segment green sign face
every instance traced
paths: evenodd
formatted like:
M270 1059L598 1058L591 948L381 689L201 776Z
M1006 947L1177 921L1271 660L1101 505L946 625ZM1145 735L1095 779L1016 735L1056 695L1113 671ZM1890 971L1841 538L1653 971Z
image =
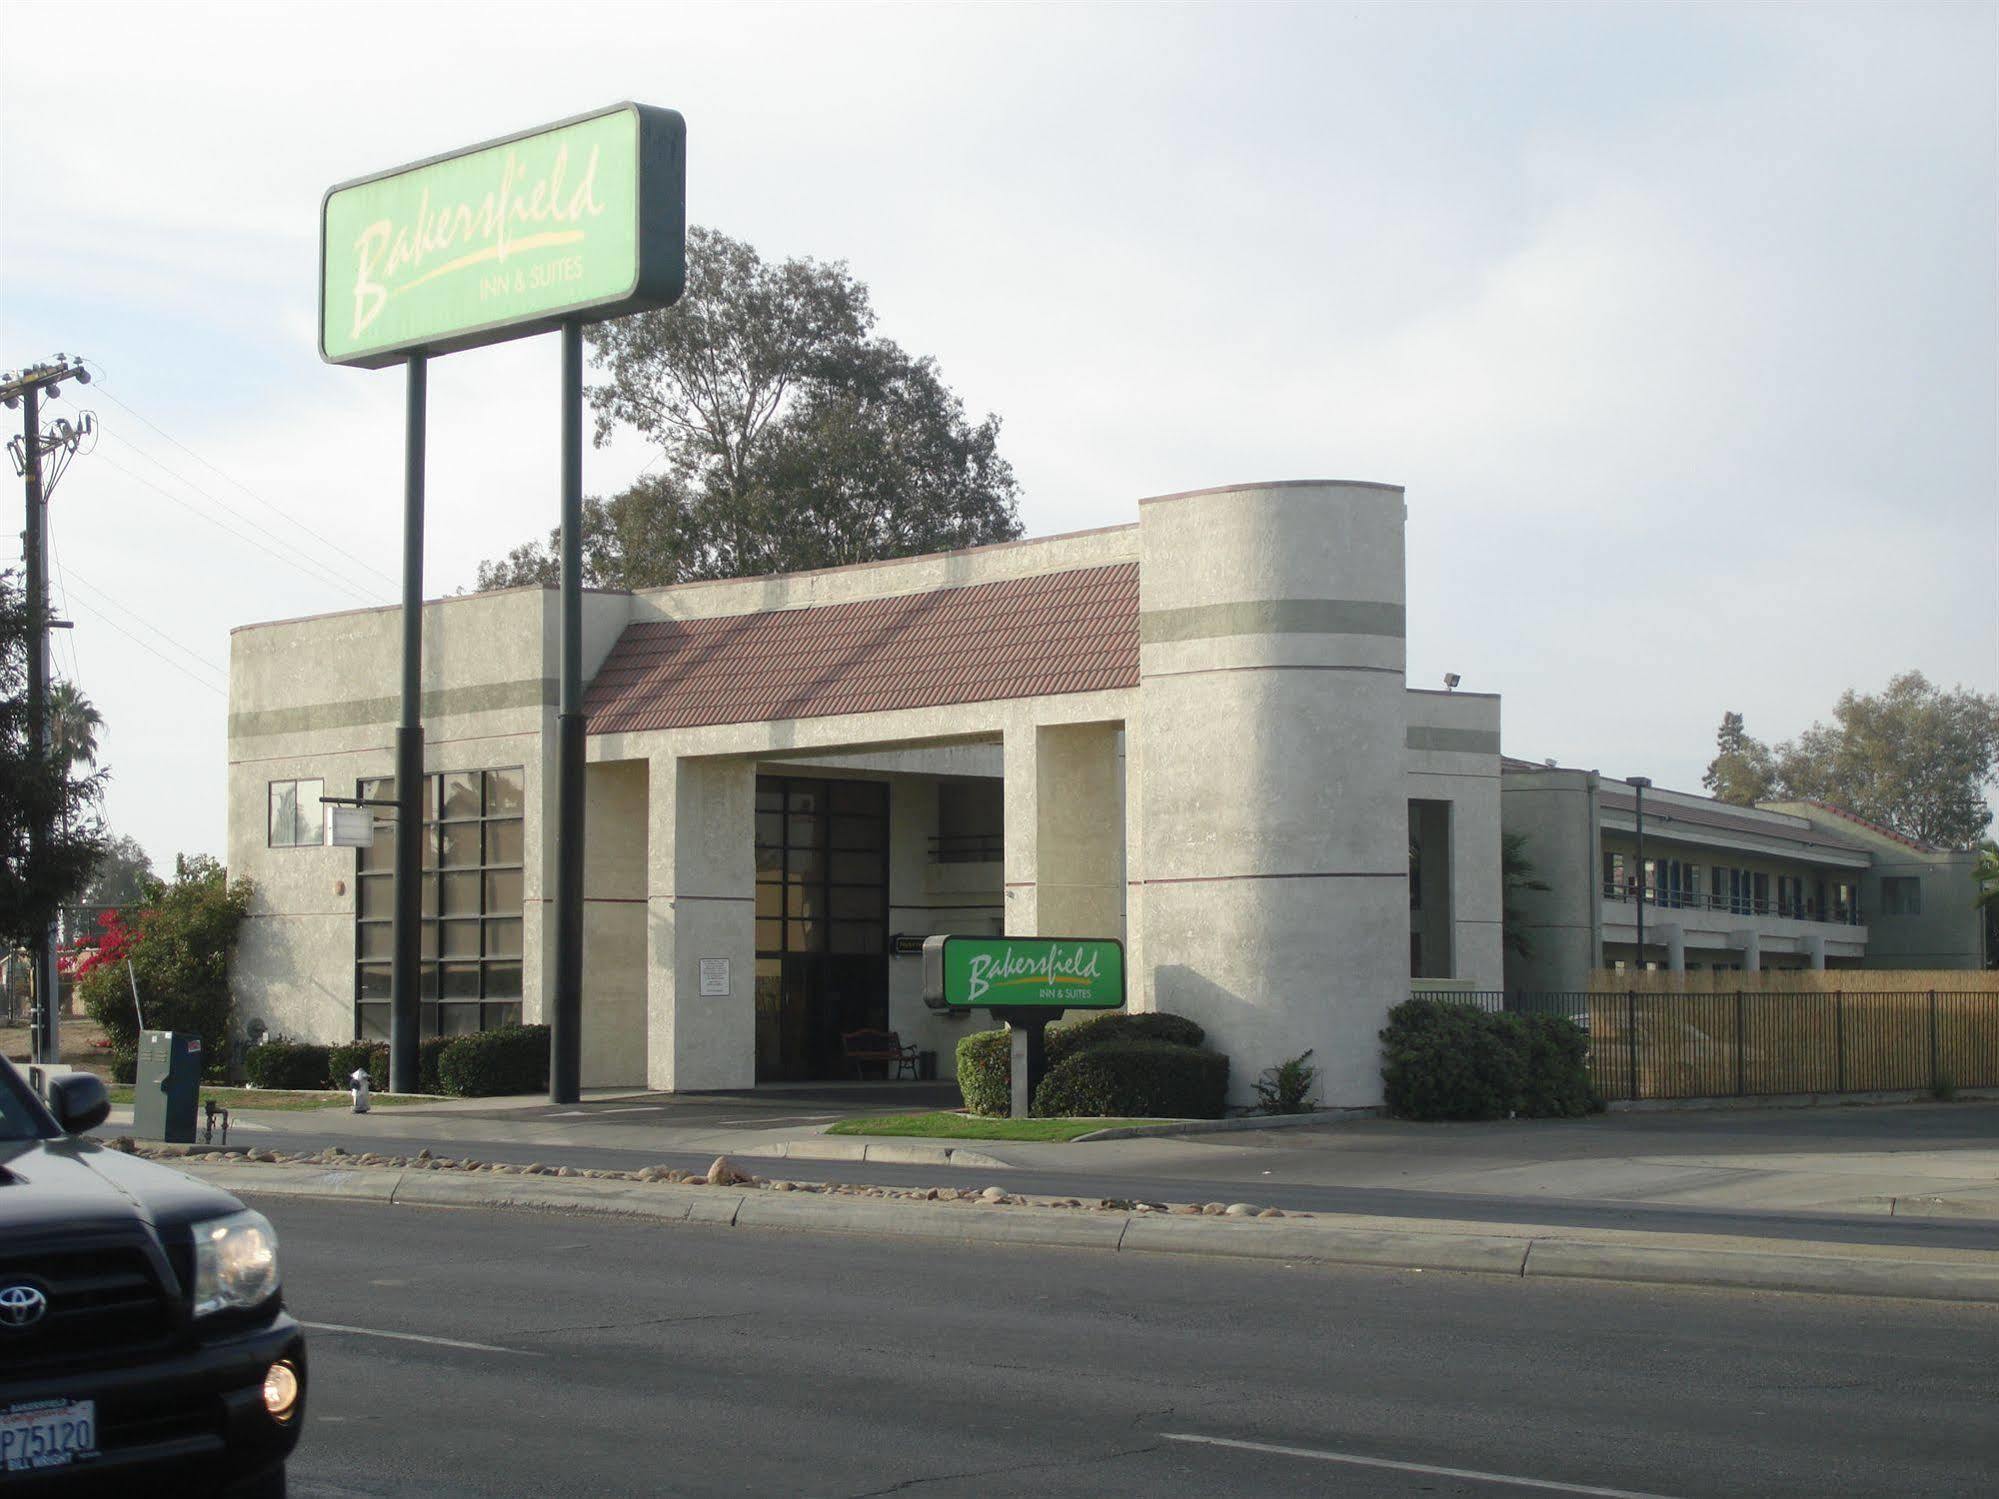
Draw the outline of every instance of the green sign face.
M630 104L333 188L321 207L320 353L329 362L378 368L416 353L442 353L544 331L570 319L593 321L674 302L684 284L684 122L677 113Z
M1116 1009L1125 1002L1124 957L1121 942L1106 939L1027 938L939 936L925 942L925 998L936 1008L997 1008Z

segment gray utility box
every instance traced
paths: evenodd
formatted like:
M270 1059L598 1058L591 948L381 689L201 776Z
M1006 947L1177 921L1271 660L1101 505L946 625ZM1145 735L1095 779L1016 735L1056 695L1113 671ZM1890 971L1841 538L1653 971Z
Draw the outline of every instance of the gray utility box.
M137 1057L133 1129L137 1138L174 1143L191 1143L195 1140L196 1118L203 1060L200 1035L147 1031L140 1035Z

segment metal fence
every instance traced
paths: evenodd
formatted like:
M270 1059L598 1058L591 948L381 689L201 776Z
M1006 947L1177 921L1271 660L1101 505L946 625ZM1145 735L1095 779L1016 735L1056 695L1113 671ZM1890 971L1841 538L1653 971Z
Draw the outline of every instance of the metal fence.
M1563 992L1494 991L1440 992L1425 996L1504 1012L1560 1015L1577 1023L1589 1035L1592 1081L1606 1101L1999 1087L1999 992L1884 991L1657 993L1600 990Z

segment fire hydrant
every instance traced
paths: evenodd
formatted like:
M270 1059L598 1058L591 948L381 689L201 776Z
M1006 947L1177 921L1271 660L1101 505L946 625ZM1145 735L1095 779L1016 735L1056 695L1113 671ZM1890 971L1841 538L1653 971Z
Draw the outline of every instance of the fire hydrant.
M360 1115L370 1111L369 1098L370 1078L365 1068L358 1068L350 1076L352 1104L352 1112Z

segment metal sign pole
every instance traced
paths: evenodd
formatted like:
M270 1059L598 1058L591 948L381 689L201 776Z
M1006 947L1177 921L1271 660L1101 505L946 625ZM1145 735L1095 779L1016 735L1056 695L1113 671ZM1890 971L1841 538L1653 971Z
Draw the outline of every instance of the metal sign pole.
M419 1089L421 881L423 823L423 736L421 708L422 583L427 386L427 356L417 352L407 358L404 570L402 609L401 713L395 739L397 816L394 850L389 1091L412 1094Z
M551 1103L566 1104L579 1101L583 923L585 722L582 711L581 602L582 333L580 323L572 319L562 325L562 469L559 622L557 869L555 894L554 993L549 1012L551 1027L549 1094Z

